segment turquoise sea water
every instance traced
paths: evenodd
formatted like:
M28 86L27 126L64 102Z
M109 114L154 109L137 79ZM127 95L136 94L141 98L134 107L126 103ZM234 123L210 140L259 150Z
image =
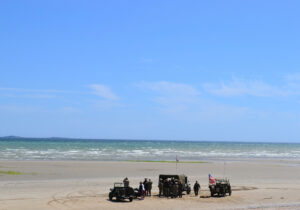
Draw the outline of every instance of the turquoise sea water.
M179 160L198 160L221 159L261 158L266 159L272 158L279 159L300 159L300 143L259 143L225 142L203 142L171 141L147 141L125 140L100 140L78 139L61 139L47 138L43 139L23 138L0 138L0 159L3 160L175 160L177 154Z

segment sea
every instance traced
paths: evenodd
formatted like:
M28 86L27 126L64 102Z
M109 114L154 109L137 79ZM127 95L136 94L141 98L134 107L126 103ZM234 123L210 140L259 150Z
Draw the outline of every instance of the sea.
M136 140L107 140L56 138L33 138L3 137L0 140L0 160L80 160L115 161L173 161L177 160L182 161L227 160L256 159L287 159L300 160L300 143L268 143L234 142L193 141L180 141Z

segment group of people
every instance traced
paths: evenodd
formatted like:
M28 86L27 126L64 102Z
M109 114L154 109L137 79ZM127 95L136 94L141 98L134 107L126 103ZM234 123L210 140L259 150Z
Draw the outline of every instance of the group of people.
M152 183L151 179L149 179L145 178L143 182L140 182L138 189L139 194L142 199L146 196L151 196L152 187ZM129 181L127 177L123 180L124 187L129 187Z
M161 197L161 196L174 198L178 197L182 197L182 193L184 189L184 187L181 182L180 180L173 178L169 179L164 179L166 180L160 179L159 182L158 186L159 188L159 197ZM197 197L200 189L200 184L196 181L193 187L195 195Z
M152 184L152 182L150 178L149 181L146 177L144 180L144 182L140 182L139 188L139 192L141 196L141 197L150 196L151 196Z
M174 198L175 197L182 197L183 186L180 180L173 178L169 179L170 178L166 179L160 179L158 184L159 190L159 197L161 197L161 196Z
M161 196L174 198L178 197L182 197L182 193L184 189L184 187L182 183L179 179L171 178L167 178L169 179L159 179L158 188L159 186L159 197L161 197ZM151 179L149 179L145 178L143 182L141 181L138 188L139 194L142 200L145 196L151 196L152 184L152 183ZM196 197L198 195L200 188L200 184L196 181L193 187L194 192ZM124 187L129 187L129 181L127 177L123 180Z

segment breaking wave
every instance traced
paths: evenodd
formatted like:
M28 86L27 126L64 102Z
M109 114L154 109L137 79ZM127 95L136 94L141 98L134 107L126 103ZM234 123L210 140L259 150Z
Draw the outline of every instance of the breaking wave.
M5 160L175 160L176 155L181 160L196 160L219 159L236 159L251 158L272 159L276 158L283 159L300 159L300 144L276 143L249 143L227 142L197 142L175 141L145 141L95 140L61 139L57 140L49 139L2 139L0 142L0 159Z

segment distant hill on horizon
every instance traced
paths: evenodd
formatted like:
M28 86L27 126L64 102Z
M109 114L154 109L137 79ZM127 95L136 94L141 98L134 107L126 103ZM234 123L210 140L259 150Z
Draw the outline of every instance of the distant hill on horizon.
M8 136L4 136L0 137L0 139L80 139L78 138L59 137L27 137L17 136L12 135Z
M244 140L239 140L241 141L235 140L192 140L182 139L184 140L176 139L127 139L125 138L121 139L115 138L117 139L107 138L80 138L60 137L26 137L11 135L7 136L0 136L0 140L56 140L77 141L136 141L165 142L187 142L185 143L192 142L213 143L211 142L220 143L269 143L276 143L274 144L281 143L286 143L299 144L300 142L284 141L268 141L260 140L262 141L256 140L258 141Z

